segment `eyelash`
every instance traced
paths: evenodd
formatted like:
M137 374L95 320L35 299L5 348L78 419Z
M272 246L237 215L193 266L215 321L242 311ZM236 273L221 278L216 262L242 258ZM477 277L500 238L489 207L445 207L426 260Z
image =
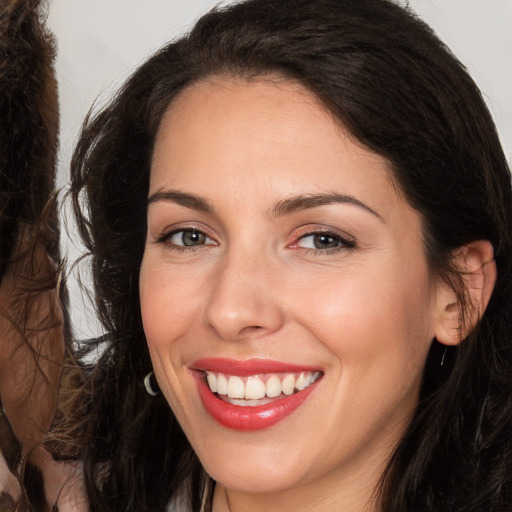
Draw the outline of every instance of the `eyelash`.
M186 233L195 233L201 236L203 236L207 239L212 240L208 234L198 229L194 228L182 228L162 233L155 241L155 243L160 244L166 245L169 250L181 252L190 251L194 252L200 249L206 245L217 245L216 243L210 244L205 243L198 245L179 245L171 243L171 239L176 235L182 233L182 237Z
M319 255L333 254L345 250L352 250L356 248L356 243L352 240L331 231L317 230L308 231L301 235L291 244L287 247L294 249L302 249L306 254ZM181 233L183 237L187 233L193 233L203 237L208 240L213 241L211 237L203 231L195 228L183 228L165 232L160 235L154 243L166 245L169 250L181 252L190 251L194 252L201 249L206 246L213 246L218 243L204 243L197 245L180 245L170 242L173 237ZM307 238L317 236L322 236L327 237L338 243L337 247L326 248L302 247L299 243Z
M356 248L356 243L352 240L330 231L316 230L312 231L309 231L298 237L297 241L290 245L291 248L301 248L306 251L306 254L321 255L331 254L346 250L352 250ZM310 237L314 237L316 236L325 236L339 243L338 246L330 248L308 248L299 246L299 242Z

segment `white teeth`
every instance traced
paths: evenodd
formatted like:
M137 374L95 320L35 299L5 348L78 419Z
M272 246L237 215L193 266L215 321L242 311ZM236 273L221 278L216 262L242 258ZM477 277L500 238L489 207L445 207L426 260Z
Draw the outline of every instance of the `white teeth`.
M273 375L267 380L266 387L266 396L271 398L276 397L280 395L282 391L281 388L281 383L280 378L275 375Z
M288 374L283 380L281 384L282 390L282 391L285 395L289 395L293 394L295 386L295 376L292 374Z
M302 390L306 388L309 384L309 375L304 372L302 372L296 381L295 386L298 390Z
M226 376L222 374L218 374L217 381L217 388L216 392L221 395L227 395L227 380Z
M259 400L266 398L275 398L283 394L287 396L291 395L296 391L301 391L316 381L320 377L320 372L301 372L298 376L294 373L282 374L271 374L257 375L245 377L231 376L220 373L216 374L206 370L206 379L211 392L223 395L238 402L245 401L244 405L248 404L253 405L257 405ZM250 403L254 400L254 404Z
M207 381L211 391L215 393L216 391L217 393L217 377L212 373L208 373L207 376Z
M235 376L231 376L228 381L227 388L227 396L230 398L244 398L245 392L245 388L243 380L239 377Z
M266 387L264 382L257 377L253 376L249 376L247 380L245 387L245 391L244 395L245 399L258 399L263 398L266 394Z

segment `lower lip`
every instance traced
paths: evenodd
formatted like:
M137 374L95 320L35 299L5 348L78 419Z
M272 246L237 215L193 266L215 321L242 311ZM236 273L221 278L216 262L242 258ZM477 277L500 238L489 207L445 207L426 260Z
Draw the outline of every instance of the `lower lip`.
M252 407L248 406L244 407L231 404L220 399L212 392L204 381L203 376L197 375L196 379L200 398L205 409L218 423L227 428L243 431L252 431L264 429L270 427L283 420L290 415L304 403L316 387L320 379L303 390L286 397L264 405Z

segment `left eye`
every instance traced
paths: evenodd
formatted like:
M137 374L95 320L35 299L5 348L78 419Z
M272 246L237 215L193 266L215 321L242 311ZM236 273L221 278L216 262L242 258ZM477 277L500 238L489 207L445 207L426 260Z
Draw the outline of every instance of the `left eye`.
M298 240L296 245L299 247L311 249L335 249L348 244L342 239L338 236L334 235L330 233L315 233L304 236Z
M215 243L206 234L198 230L186 229L187 230L182 230L172 233L168 240L172 245L178 246L189 247L205 245Z

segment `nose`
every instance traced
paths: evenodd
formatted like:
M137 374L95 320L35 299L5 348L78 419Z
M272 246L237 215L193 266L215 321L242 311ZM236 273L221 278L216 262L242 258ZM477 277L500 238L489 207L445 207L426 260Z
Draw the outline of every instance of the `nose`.
M210 296L206 308L206 320L210 328L214 330L220 338L230 341L236 341L264 337L277 331L282 327L284 320L284 312L278 297L279 288L278 283L277 270L264 258L242 252L231 254L216 268L212 283Z

